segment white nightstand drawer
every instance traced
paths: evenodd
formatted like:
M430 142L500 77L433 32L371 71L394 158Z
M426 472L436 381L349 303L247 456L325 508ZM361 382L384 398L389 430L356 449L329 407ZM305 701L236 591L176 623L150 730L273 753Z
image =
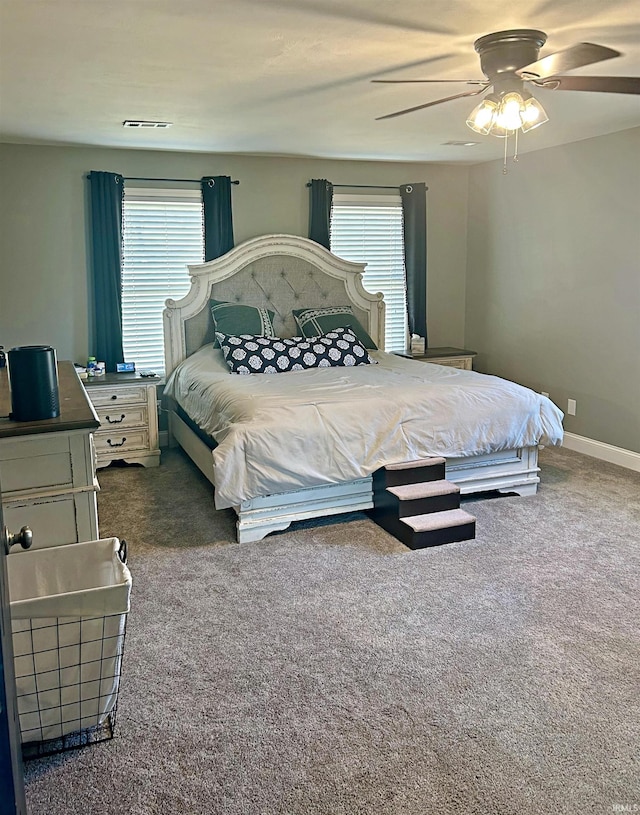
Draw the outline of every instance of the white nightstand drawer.
M113 459L124 458L127 453L134 450L149 450L149 434L146 428L125 429L113 428L108 430L101 430L95 433L95 445L99 460L103 454L107 454Z
M451 367L464 370L472 370L471 360L459 359L438 359L437 364L444 366ZM436 362L436 360L431 360L432 362Z
M419 361L465 370L473 370L473 359L477 352L446 346L448 347L440 347L430 348L423 354L414 355L413 358Z
M140 386L102 387L91 386L88 391L91 401L95 407L100 407L111 405L143 403L147 403L147 391L145 385Z
M121 403L117 403L108 407L100 407L97 411L101 424L100 431L111 431L116 432L118 428L131 427L148 427L148 411L146 405L135 405L131 406Z

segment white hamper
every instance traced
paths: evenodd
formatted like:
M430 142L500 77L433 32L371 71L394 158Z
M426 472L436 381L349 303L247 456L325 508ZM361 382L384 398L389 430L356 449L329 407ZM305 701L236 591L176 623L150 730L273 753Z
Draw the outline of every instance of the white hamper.
M111 538L11 554L7 559L19 720L25 758L50 753L110 738L113 732L132 579L126 563L126 542Z

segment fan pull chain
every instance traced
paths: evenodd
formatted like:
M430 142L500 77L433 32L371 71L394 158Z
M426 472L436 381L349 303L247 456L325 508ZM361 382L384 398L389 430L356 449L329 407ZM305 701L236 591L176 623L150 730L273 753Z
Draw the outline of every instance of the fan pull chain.
M507 164L509 131L506 131L504 138L503 174L504 175L508 174ZM517 129L513 131L515 140L514 149L513 162L518 162L518 131Z

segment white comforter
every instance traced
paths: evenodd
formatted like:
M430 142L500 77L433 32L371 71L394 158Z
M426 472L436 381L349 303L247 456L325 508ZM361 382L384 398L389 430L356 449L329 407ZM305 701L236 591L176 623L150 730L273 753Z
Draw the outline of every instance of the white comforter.
M220 350L207 345L183 362L169 378L165 392L172 396L196 423L218 442L213 452L216 508L237 506L246 499L307 487L351 480L370 474L386 464L439 455L452 459L538 444L554 445L562 443L562 412L547 398L518 384L495 377L407 359L382 352L371 352L379 365L325 368L275 374L230 375Z

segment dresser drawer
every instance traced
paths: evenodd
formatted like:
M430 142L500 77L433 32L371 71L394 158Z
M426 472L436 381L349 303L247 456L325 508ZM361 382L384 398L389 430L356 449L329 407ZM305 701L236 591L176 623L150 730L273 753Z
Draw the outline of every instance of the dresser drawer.
M116 404L98 408L97 411L101 424L100 431L111 431L116 432L118 428L131 427L148 427L148 411L146 405L130 405L119 403Z
M149 433L147 428L112 428L110 429L97 431L94 438L96 451L99 459L107 455L113 459L124 458L128 452L135 450L149 450Z
M7 494L14 492L59 486L69 486L73 483L72 460L69 440L66 436L55 434L44 434L3 440L0 444L0 473L3 492Z
M8 527L16 531L26 524L33 531L33 549L97 539L98 532L96 495L95 491L54 495L44 498L35 498L31 500L10 500L2 504L5 521ZM23 556L28 557L28 552L23 552L14 547L10 557Z
M91 401L95 408L114 405L142 403L147 403L147 391L145 385L140 386L112 387L101 387L91 386L88 391Z

